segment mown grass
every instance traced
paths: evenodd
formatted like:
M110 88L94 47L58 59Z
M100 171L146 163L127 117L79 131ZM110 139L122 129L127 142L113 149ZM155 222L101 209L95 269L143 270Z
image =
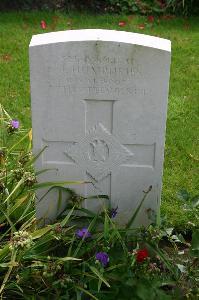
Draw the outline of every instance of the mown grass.
M162 200L162 213L166 214L169 222L180 229L191 226L187 223L190 221L198 225L197 217L192 210L188 211L183 210L182 200L178 200L176 193L180 190L184 188L194 195L198 190L198 164L199 160L198 149L198 141L199 107L198 103L199 93L199 78L198 74L199 62L199 18L184 19L182 18L160 19L156 18L153 24L147 22L147 17L129 16L119 16L103 15L99 16L86 14L69 13L71 14L42 12L14 12L10 13L0 13L0 72L1 76L0 87L0 101L5 107L14 117L18 118L25 127L31 127L29 70L28 55L28 47L32 35L48 31L54 31L85 28L99 28L121 30L148 34L170 39L172 42L172 57L168 113L164 170ZM42 30L40 26L40 20L45 20L47 24L47 30ZM125 27L118 27L118 22L122 20L126 21ZM144 29L139 28L139 24L144 24Z

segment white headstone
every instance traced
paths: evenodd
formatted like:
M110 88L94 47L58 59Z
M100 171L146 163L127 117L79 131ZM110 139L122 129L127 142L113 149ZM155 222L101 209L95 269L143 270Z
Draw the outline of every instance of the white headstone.
M147 224L149 210L159 210L162 177L168 91L170 62L170 41L156 37L120 31L87 29L48 33L33 36L30 45L30 65L33 135L33 153L38 153L43 147L48 146L35 164L36 170L50 168L55 169L38 175L38 182L50 181L85 180L94 184L76 185L75 191L84 196L107 194L110 198L112 207L118 207L118 213L116 221L121 224L126 223L141 200L144 191L153 186L137 218L136 225ZM57 214L57 193L52 191L44 198L36 203L37 218L48 218L53 221ZM84 207L97 211L102 208L102 200L97 199L84 201ZM66 203L66 199L62 204L62 210ZM41 192L36 195L41 198Z

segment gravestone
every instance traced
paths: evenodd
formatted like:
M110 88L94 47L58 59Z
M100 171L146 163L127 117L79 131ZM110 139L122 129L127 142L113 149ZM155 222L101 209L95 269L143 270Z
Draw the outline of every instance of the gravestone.
M152 185L152 190L148 195L137 217L136 225L148 224L148 212L159 210L162 177L169 77L170 63L170 41L156 37L120 31L87 29L47 33L33 36L30 45L30 68L33 138L33 154L37 153L47 146L35 164L36 170L46 169L50 170L37 176L38 182L83 180L91 182L83 185L65 185L74 189L79 194L85 197L93 195L109 195L112 207L118 207L118 212L116 220L119 224L125 224L143 197L143 193ZM44 189L37 193L36 211L38 218L54 219L58 213L58 198L57 191L52 191L40 200L47 190ZM94 211L100 211L104 202L97 197L92 200L84 201L83 206ZM67 202L65 199L59 208L61 212Z

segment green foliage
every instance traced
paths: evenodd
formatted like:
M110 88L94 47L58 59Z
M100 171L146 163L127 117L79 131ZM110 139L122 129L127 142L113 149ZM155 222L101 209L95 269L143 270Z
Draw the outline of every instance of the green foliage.
M191 253L194 257L195 256L199 257L199 229L195 229L197 230L194 230L192 237L191 249Z
M194 217L194 220L198 220L199 218L199 196L198 194L193 196L187 190L183 189L177 193L177 196L180 201L181 199L182 205L182 210L186 212L187 211L191 212ZM192 226L193 227L197 227L197 224L194 223L192 219L191 221L189 221Z
M196 299L199 291L197 287L198 251L198 230L194 231L191 244L182 235L177 233L173 228L166 228L161 223L148 226L148 228L131 228L133 222L150 190L150 187L137 209L133 213L127 228L118 228L111 213L110 206L98 214L82 209L80 203L71 191L73 199L65 212L54 223L42 228L37 228L34 205L34 191L37 186L32 168L32 162L36 159L30 154L31 144L31 131L22 130L22 125L18 128L10 131L11 118L1 106L1 171L0 180L2 188L0 192L1 219L0 224L0 294L3 299L41 299L86 300L90 299L101 300L128 300L185 299ZM105 265L95 256L98 252L106 253L110 259ZM45 186L60 188L65 188L66 182L54 183L44 183ZM77 230L81 228L84 223L91 236L79 235ZM18 172L14 171L20 167L24 171ZM82 211L84 215L75 214ZM142 254L138 259L138 253ZM29 172L28 176L23 175Z
M9 0L1 0L0 8L7 9L34 9L61 10L67 10L67 11L76 9L77 10L87 10L104 13L105 12L121 13L130 14L134 13L147 14L156 13L154 14L171 13L186 15L197 14L199 10L197 0L100 0L46 0L42 1L36 0L13 0L12 2Z

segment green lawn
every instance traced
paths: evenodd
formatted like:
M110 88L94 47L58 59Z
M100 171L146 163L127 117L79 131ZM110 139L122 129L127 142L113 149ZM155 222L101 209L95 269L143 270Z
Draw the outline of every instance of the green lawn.
M17 118L27 127L31 126L30 111L30 91L29 78L28 47L32 35L48 31L54 31L85 28L101 28L123 30L133 32L137 32L166 38L172 40L172 58L169 103L167 126L162 202L162 212L166 214L169 222L180 228L189 227L189 221L199 224L196 214L193 210L182 210L182 201L177 199L176 195L179 190L184 188L194 195L198 192L198 165L199 159L198 144L199 129L198 131L199 117L199 77L198 73L199 65L199 18L183 19L184 18L159 19L157 17L154 24L149 24L146 17L141 17L113 16L107 15L97 16L85 14L77 14L73 13L66 15L58 13L40 12L21 12L19 13L0 13L0 72L1 76L0 87L0 101L12 116ZM40 27L40 20L45 20L47 24L47 29L43 31ZM118 27L118 22L122 20L127 21L126 26L122 27ZM139 29L139 24L144 24L144 29Z

